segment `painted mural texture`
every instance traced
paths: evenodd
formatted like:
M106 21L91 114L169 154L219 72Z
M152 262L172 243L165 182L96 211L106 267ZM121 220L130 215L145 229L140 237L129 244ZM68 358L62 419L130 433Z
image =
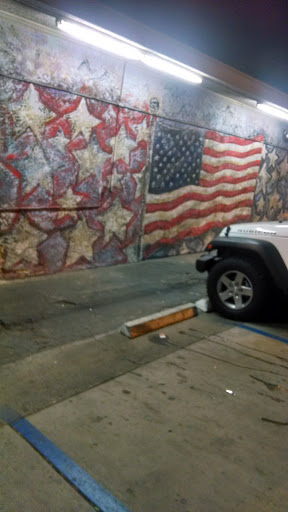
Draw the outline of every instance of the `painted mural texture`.
M196 238L200 251L201 237L205 244L208 232L212 235L213 231L232 223L250 220L255 188L263 147L263 136L261 135L248 139L223 135L214 131L206 131L167 121L158 120L154 141L149 187L144 223L143 250L143 257L160 256L167 254L175 254L175 243L177 252L187 252L191 247L191 237Z
M252 221L261 221L285 219L288 220L288 152L282 149L266 145L263 151L263 156L256 184L252 216Z
M46 27L5 14L0 22L0 276L7 278L136 261L142 259L202 251L208 242L225 226L233 222L255 220L274 220L288 217L288 163L287 140L282 136L287 128L286 123L202 87L195 86L105 53L57 33L51 17Z
M20 23L8 17L0 20L0 54L1 70L5 75L41 85L48 86L108 101L119 101L124 62L112 54L104 53L70 38L59 37L56 30L52 31L40 30L26 22Z
M80 268L113 264L136 260L138 255L145 171L151 124L151 116L87 98L15 80L1 79L0 134L0 223L1 243L0 255L2 272L7 277L60 271L65 268Z

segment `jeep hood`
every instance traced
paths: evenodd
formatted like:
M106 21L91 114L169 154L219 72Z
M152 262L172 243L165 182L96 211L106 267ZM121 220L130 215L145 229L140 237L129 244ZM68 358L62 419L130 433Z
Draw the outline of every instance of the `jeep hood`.
M268 222L256 222L237 224L233 224L225 228L221 231L220 236L239 236L252 238L259 237L263 238L282 237L288 237L288 221L278 222L280 221L272 221Z

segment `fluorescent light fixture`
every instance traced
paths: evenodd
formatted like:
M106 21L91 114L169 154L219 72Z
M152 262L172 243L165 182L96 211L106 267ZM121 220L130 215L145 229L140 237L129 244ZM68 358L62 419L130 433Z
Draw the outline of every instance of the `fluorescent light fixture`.
M135 46L122 40L100 31L79 24L68 22L63 20L57 24L58 28L72 36L77 38L85 42L107 51L111 52L126 59L141 60L143 53Z
M196 74L192 69L187 66L176 61L169 60L164 57L160 57L155 55L149 54L145 54L142 60L142 62L151 67L174 76L178 78L189 82L201 84L202 80L201 76Z
M130 59L140 61L148 66L194 84L202 82L202 77L195 72L192 68L181 63L160 55L149 54L147 49L107 31L105 31L97 27L91 28L83 24L84 25L63 20L57 23L58 28L68 34L82 41L102 49L113 53L126 59Z
M288 111L280 107L279 107L264 103L263 104L258 103L257 106L257 108L264 112L279 118L284 119L287 121L288 121Z

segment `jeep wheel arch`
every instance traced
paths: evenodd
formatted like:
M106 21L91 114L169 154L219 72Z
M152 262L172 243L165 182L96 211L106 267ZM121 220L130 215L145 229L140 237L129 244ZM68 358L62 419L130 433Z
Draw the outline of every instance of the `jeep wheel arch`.
M224 260L233 257L249 260L265 270L267 276L281 292L288 292L288 270L280 254L275 246L270 242L265 240L240 237L217 237L208 246L208 250L211 251L217 250L218 257ZM215 258L215 265L217 262Z
M269 284L266 273L262 266L259 266L249 259L233 257L221 259L221 260L215 263L208 275L207 287L208 295L214 309L223 315L231 319L238 320L248 320L257 315L265 305L269 291Z

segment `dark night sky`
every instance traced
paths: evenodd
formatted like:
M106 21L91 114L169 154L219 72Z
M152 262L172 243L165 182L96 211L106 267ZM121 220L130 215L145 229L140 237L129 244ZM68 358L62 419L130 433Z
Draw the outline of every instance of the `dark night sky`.
M103 0L103 4L116 10L152 28L168 35L204 53L274 86L288 93L288 61L287 57L288 43L288 0L173 0L145 0L141 2L134 0ZM93 14L96 2L92 0L43 0L48 4L97 24L97 19L93 19Z

